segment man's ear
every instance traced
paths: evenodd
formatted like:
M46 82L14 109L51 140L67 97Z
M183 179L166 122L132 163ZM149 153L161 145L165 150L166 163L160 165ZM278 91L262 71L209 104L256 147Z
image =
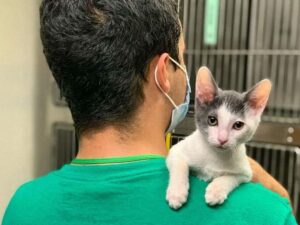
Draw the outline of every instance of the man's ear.
M198 101L202 104L204 103L208 103L214 100L214 99L218 93L218 87L210 71L207 67L201 67L198 71L197 77L196 80L196 91L195 96Z
M163 92L168 93L170 90L170 84L168 76L167 68L169 61L169 56L167 53L163 53L159 58L158 61L157 66L155 70L156 74L156 79L157 85L161 88Z
M258 83L252 88L247 92L246 91L245 99L249 108L255 115L260 116L262 113L267 103L271 90L272 85L270 80L266 79L264 79Z

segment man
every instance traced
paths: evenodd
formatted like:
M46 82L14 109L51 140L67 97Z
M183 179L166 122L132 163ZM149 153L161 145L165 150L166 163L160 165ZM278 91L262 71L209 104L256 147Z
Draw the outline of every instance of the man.
M56 80L70 107L80 142L78 155L72 163L59 170L21 186L15 194L8 207L2 225L95 224L296 224L287 200L257 184L245 184L233 192L225 204L212 209L205 204L204 193L207 184L191 176L191 188L188 203L178 211L170 209L165 199L168 176L164 158L167 154L165 143L165 131L175 126L184 115L185 111L176 111L173 105L179 106L186 101L187 85L183 60L184 42L177 13L177 6L172 0L44 0L41 6L41 34L46 58ZM251 160L255 179L281 194L287 196L286 191L257 164Z

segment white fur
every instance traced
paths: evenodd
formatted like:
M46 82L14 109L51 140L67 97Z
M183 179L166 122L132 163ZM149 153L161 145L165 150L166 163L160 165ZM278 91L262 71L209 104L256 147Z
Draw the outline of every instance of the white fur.
M229 112L229 111L226 106L226 105L223 104L218 110L217 112L218 116L218 121L219 125L214 127L209 127L210 130L209 133L208 141L213 144L215 145L219 145L219 140L226 140L226 138L229 142L228 141L227 145L230 144L229 138L230 140L230 134L231 128L233 124L232 117L233 114Z
M167 161L167 166L170 173L170 179L166 198L170 206L175 209L180 208L187 200L189 185L189 169L190 169L196 172L198 177L206 181L213 181L207 186L205 197L207 203L211 205L222 204L225 200L230 192L242 182L249 182L252 177L252 172L249 163L247 159L245 145L241 144L235 150L224 150L211 147L205 139L199 130L197 130L184 140L173 146L170 151Z

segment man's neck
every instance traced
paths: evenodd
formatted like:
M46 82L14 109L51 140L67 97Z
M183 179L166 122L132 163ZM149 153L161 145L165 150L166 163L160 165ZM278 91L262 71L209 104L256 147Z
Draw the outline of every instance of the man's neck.
M167 155L167 151L165 141L165 137L163 132L161 133L153 131L147 132L138 132L126 134L120 132L113 128L107 128L103 130L103 131L89 135L83 136L80 141L79 150L77 157L81 159L100 158L120 157L124 157L137 155L150 154L165 156Z

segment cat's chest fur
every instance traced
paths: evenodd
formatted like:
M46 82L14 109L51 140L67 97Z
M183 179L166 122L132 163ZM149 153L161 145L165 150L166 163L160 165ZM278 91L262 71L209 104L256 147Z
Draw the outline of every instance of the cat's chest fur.
M201 133L197 130L189 136L187 138L176 145L170 150L170 155L180 155L185 158L191 170L201 179L208 181L220 176L227 175L235 175L252 176L251 168L247 159L245 146L244 144L239 146L238 149L230 150L217 150L208 145Z

